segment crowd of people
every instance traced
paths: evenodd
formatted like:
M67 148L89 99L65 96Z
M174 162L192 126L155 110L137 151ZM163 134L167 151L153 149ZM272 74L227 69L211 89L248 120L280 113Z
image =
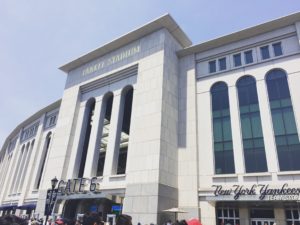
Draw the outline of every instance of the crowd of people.
M82 221L78 220L74 220L63 218L59 218L54 221L52 219L48 219L44 224L44 220L31 219L29 220L23 219L14 215L7 215L0 217L0 225L104 225L105 222L101 220L103 219L97 214L95 213L88 213L90 214L85 214L82 219ZM132 220L131 216L123 214L116 217L116 225L132 225L131 219Z
M41 219L37 220L38 219L31 219L29 220L23 219L14 215L7 215L0 217L0 225L105 225L105 223L100 216L96 213L88 213L83 216L82 220L74 220L63 218L58 218L54 221L50 218L49 220L44 223L45 222ZM122 214L116 217L116 225L132 225L132 220L131 216L124 214ZM188 222L184 220L179 221L175 221L173 224L170 220L163 225L202 225L199 221L198 219L196 224L195 221L188 221ZM142 225L139 222L138 225Z

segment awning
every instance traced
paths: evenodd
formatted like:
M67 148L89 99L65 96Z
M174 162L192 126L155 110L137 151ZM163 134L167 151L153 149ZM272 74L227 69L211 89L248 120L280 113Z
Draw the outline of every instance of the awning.
M0 210L3 210L1 211L6 210L12 210L17 208L17 205L2 205L4 206L0 206Z
M36 208L36 204L23 204L25 205L18 206L17 209L30 210L32 210Z

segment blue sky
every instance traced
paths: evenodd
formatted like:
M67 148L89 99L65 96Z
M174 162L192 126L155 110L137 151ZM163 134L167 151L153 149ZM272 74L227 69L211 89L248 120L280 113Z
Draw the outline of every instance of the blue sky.
M296 12L300 11L300 0L186 0L113 0L109 1L95 0L80 1L76 0L53 0L49 1L31 0L0 0L0 75L1 79L0 98L0 146L4 143L5 139L16 126L37 111L62 97L66 75L56 68L98 47L166 13L170 13L177 22L195 44L221 36Z

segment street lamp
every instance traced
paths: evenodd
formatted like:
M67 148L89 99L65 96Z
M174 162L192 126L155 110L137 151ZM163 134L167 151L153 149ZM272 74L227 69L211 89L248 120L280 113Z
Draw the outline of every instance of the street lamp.
M56 185L58 181L58 180L55 175L55 178L54 178L51 180L52 192L56 186Z
M52 203L53 198L52 200L54 190L57 184L58 180L56 177L56 175L51 181L51 189L49 202L48 206L48 210L52 211L51 207ZM49 223L48 222L49 212L47 212L46 217L46 222L45 224Z

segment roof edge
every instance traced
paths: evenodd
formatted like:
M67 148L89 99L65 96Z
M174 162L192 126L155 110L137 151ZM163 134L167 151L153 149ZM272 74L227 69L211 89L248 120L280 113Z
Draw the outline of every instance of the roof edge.
M100 47L85 54L76 59L71 61L66 64L59 67L59 69L67 73L72 70L90 61L100 57L123 46L141 38L153 32L162 28L166 28L184 48L190 46L192 43L188 36L185 33L179 26L169 13L167 13L162 16L149 22L144 25L125 34L105 44Z
M29 117L14 128L12 132L8 135L3 144L0 151L0 156L5 150L7 145L11 139L18 135L20 129L26 125L38 119L43 113L53 110L58 107L60 107L61 101L63 99L60 99L43 108L38 111Z
M177 56L182 57L191 54L202 52L235 42L265 33L290 25L294 24L295 22L300 21L300 11L292 14L282 17L254 26L226 35L191 46L178 51L177 52Z

